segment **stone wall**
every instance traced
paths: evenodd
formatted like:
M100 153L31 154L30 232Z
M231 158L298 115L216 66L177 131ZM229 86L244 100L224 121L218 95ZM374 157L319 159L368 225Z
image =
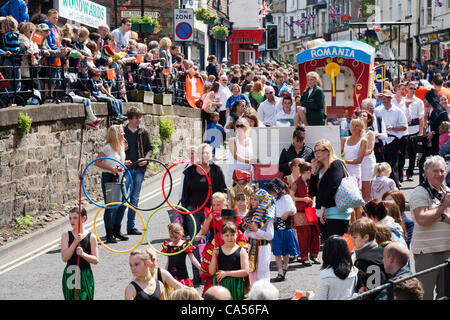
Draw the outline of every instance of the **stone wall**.
M78 199L79 189L79 175L81 163L84 167L95 158L104 143L108 126L106 103L94 103L93 108L96 115L106 119L97 129L86 129L84 125L85 112L83 104L69 104L13 107L0 110L0 226L7 224L17 217L26 214L34 216L44 213L57 204L64 204ZM150 132L152 137L159 133L159 119L163 117L174 121L175 129L170 141L165 142L161 150L159 160L167 164L185 159L183 154L189 145L201 143L201 131L200 110L176 106L149 105L140 103L124 103L124 112L132 105L139 107L144 112L143 124ZM20 138L16 129L19 112L26 113L33 119L31 132ZM86 188L98 188L101 178L97 175L86 181Z

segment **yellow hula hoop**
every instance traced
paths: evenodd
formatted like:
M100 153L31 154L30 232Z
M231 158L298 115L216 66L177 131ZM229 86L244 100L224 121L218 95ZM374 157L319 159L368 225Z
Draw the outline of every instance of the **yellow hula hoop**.
M130 208L137 213L141 220L142 224L144 228L141 239L140 240L135 246L128 250L122 251L112 249L105 245L98 235L96 228L96 221L98 214L105 208L100 208L97 212L94 218L94 222L93 226L94 232L100 244L108 250L114 253L127 253L135 249L141 244L144 239L146 231L146 226L143 218L141 214L135 208L131 206L126 203L121 204L123 205L129 208ZM107 204L104 206L106 207L120 204L122 203L118 202L112 202Z

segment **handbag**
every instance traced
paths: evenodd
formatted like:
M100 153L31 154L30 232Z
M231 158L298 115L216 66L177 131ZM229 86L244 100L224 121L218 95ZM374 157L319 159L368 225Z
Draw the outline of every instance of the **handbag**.
M365 202L360 191L358 183L356 177L350 176L348 172L344 163L342 163L345 171L346 175L342 180L337 191L335 195L335 200L336 206L339 211L343 211L350 208L356 208L365 204Z

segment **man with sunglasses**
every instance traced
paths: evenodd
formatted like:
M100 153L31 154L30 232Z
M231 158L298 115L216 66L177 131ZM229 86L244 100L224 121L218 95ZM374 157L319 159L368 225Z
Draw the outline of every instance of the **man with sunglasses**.
M257 110L258 114L259 121L262 121L264 125L268 127L275 126L276 124L277 106L281 99L275 96L275 89L271 86L267 86L265 89L265 94L266 100L261 103Z
M423 135L424 129L424 121L425 111L424 104L422 100L415 96L415 93L417 89L417 86L415 82L411 81L412 82L408 82L407 87L408 91L406 96L405 107L409 110L408 125L407 146L406 150L408 155L409 161L409 165L406 173L408 181L413 181L413 174L416 162L416 150L417 136Z

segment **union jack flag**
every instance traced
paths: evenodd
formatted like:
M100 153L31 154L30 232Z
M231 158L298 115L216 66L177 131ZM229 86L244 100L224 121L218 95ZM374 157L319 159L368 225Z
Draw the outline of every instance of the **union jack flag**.
M270 9L271 4L269 4L265 1L263 1L259 9L259 17L262 18L266 17L269 12L271 11L271 7Z
M361 18L362 16L362 5L360 5L357 12L357 18Z
M302 18L298 20L293 22L295 24L298 26L299 26L303 27L305 23L305 18Z
M442 7L442 2L437 0L435 2L435 3L437 7Z

